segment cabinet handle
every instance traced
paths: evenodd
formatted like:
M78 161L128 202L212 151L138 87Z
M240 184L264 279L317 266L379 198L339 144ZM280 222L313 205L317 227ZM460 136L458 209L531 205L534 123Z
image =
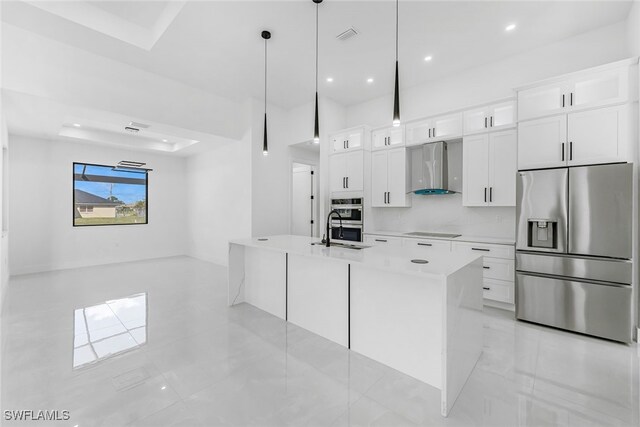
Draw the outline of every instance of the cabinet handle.
M492 187L489 187L489 201L492 202Z
M490 252L490 249L482 248L480 248L472 247L471 250L475 251Z
M483 290L489 290L492 288L488 287L483 287Z
M487 189L485 186L484 191L484 202L487 202Z
M562 143L561 146L562 146L561 151L562 149L561 158L562 156L562 161L565 161L565 143Z
M422 246L427 246L429 247L434 246L432 244L428 243L424 243L418 242L417 245Z
M347 150L349 147L349 140L346 141L347 146Z
M429 137L430 139L431 137L431 129L430 127L428 131Z
M574 105L573 104L573 94L571 91L570 96L570 106Z
M564 109L565 105L565 94L563 94L562 97L562 106Z
M491 116L490 119L490 127L493 127L493 116Z
M569 160L572 160L573 151L572 148L572 141L570 141L569 144Z
M349 186L348 177L346 177L346 187L348 190Z
M387 196L388 204L390 204L390 192L387 192Z
M489 270L490 268L490 266L483 266L483 269L485 269Z
M345 179L345 177L343 177L343 189L346 188Z
M388 241L384 239L375 239L376 242L382 242L386 243Z
M436 129L434 126L433 131L432 133L434 138L436 137Z
M484 127L487 128L487 122L488 120L486 116L484 119Z

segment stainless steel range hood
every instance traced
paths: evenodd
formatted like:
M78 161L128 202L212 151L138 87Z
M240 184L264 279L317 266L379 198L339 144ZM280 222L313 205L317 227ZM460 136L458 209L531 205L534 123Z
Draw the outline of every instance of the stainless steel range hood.
M412 149L411 156L411 192L420 195L428 195L451 194L456 192L450 190L448 184L448 168L447 143L443 141L441 142L429 143Z

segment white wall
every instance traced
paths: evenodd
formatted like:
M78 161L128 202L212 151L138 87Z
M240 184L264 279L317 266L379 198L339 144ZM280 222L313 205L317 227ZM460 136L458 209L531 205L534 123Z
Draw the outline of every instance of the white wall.
M228 241L232 239L251 237L251 131L248 131L243 139L208 152L189 157L186 161L186 181L188 233L188 251L191 256L226 266L228 262Z
M614 61L628 57L627 24L622 22L507 58L501 61L476 67L456 75L414 87L404 89L401 93L401 113L404 122L502 98L514 96L513 88L526 83ZM384 230L412 231L417 230L446 231L458 231L470 235L515 238L515 208L466 208L461 205L461 195L443 196L413 196L412 208L379 208L366 212L365 225L367 231ZM390 125L392 114L392 96L388 96L347 107L347 126L366 124L376 127Z
M55 140L46 140L10 135L10 198L9 223L11 238L9 245L11 275L17 274L178 255L186 253L187 212L185 192L185 160L177 157L119 150L92 145ZM123 159L144 161L154 170L150 172L148 194L149 224L145 225L86 227L72 227L72 165L73 161L101 164L114 164Z

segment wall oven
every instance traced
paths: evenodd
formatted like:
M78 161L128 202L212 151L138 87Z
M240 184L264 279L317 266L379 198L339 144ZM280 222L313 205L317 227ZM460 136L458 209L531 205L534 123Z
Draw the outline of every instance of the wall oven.
M363 241L363 202L362 198L350 198L346 199L331 199L331 210L337 210L342 218L342 236L340 236L340 220L335 214L331 219L331 239L358 242Z

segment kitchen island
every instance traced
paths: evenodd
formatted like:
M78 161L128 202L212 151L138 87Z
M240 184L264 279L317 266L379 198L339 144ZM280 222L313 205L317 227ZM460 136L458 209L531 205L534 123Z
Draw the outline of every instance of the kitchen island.
M440 389L442 415L447 415L479 358L482 347L482 256L474 254L431 253L425 260L424 254L409 248L363 247L359 249L337 246L327 247L317 244L319 239L299 236L282 235L231 241L229 245L229 305L248 303Z

